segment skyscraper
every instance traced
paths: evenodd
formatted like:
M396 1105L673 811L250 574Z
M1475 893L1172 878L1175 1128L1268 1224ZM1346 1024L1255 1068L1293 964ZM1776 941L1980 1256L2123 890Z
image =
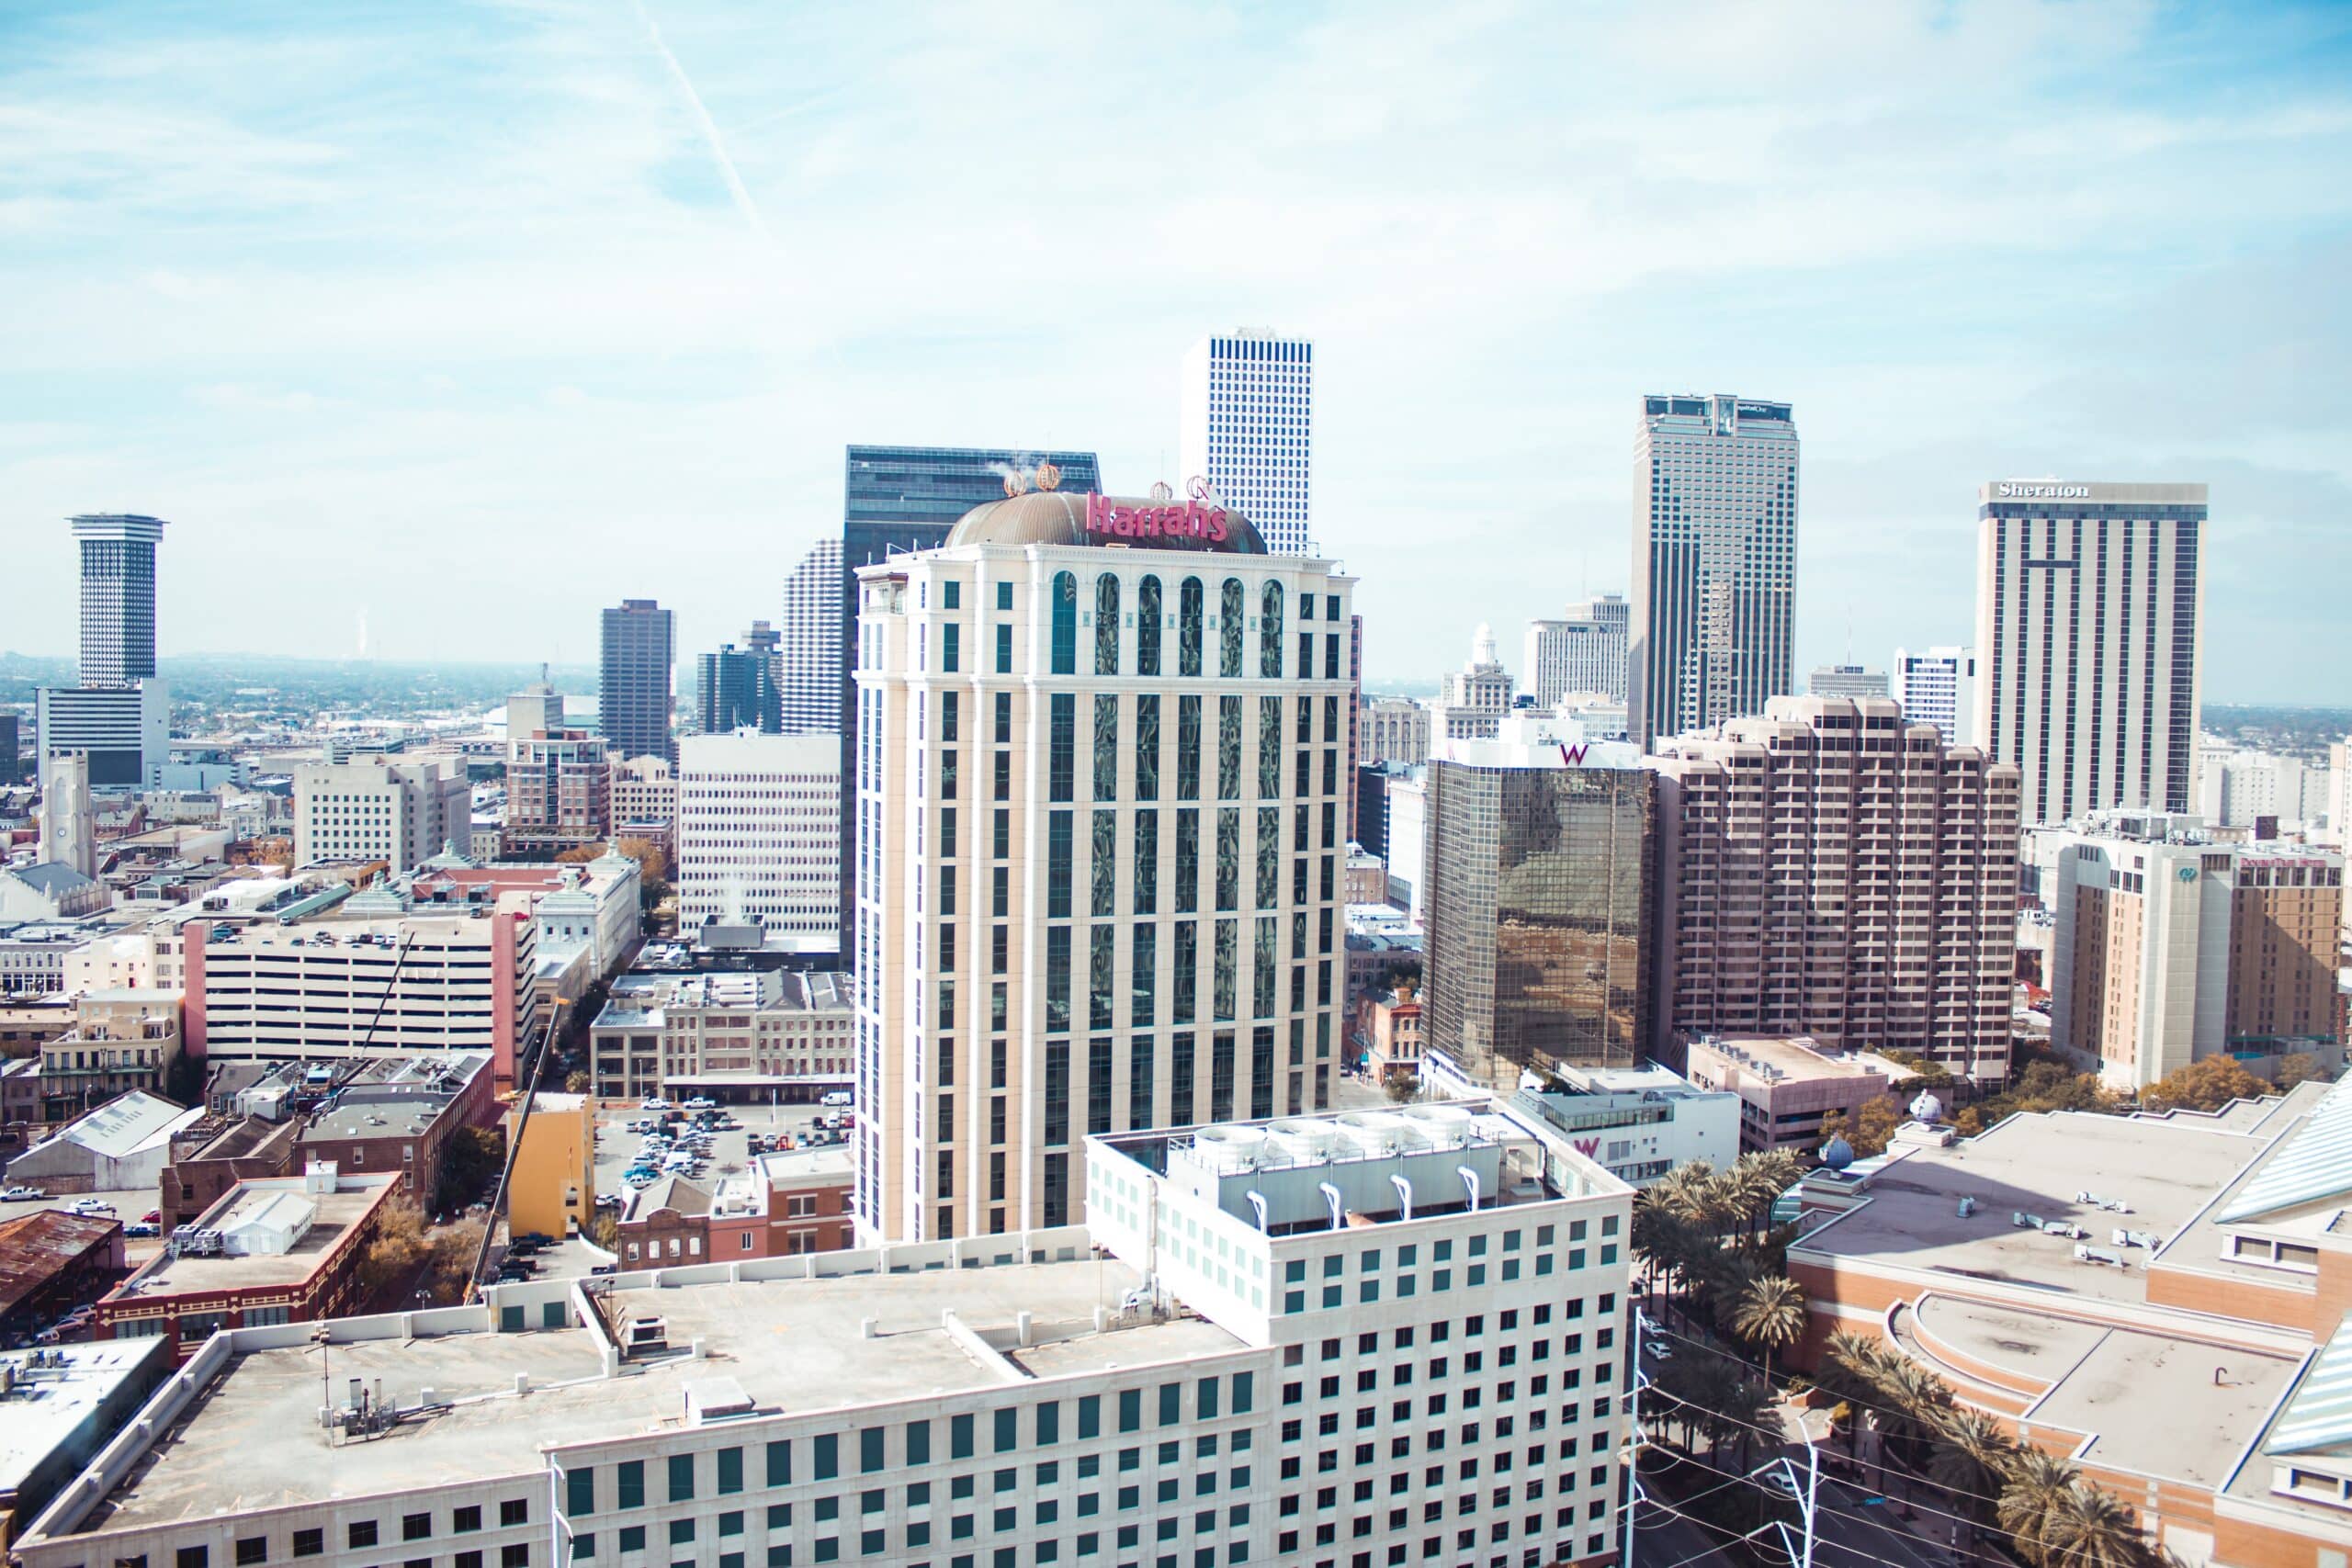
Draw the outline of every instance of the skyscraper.
M84 514L69 520L81 554L81 648L78 685L37 689L35 775L45 774L44 760L67 752L86 753L90 784L101 786L153 787L168 758L168 695L156 676L156 551L164 521L139 514Z
M601 615L600 726L608 755L616 761L643 755L660 755L675 764L676 755L671 734L674 658L674 616L652 600L626 599L619 606L604 608Z
M1179 452L1182 480L1205 477L1223 503L1252 518L1271 551L1292 555L1310 553L1313 349L1309 341L1263 333L1204 337L1186 354L1182 369Z
M1731 396L1645 396L1636 439L1628 689L1629 728L1639 743L1763 711L1767 698L1793 692L1792 635L1798 509L1799 444L1790 405Z
M1770 698L1766 713L1658 741L1660 855L1655 1049L1672 1062L1675 1032L1773 1037L1810 1035L1827 1047L1901 1048L1961 1076L1996 1081L2008 1075L2018 879L2018 774L1971 748L1946 748L1928 726L1906 724L1890 698Z
M156 547L165 525L162 519L134 514L83 514L70 519L81 557L81 629L80 683L86 688L120 687L156 675Z
M724 735L744 728L770 734L782 733L781 657L777 651L777 634L761 620L746 635L744 648L725 643L718 651L698 656L695 703L698 733Z
M1540 707L1550 708L1567 693L1594 693L1622 701L1624 697L1630 608L1624 597L1614 593L1567 605L1565 617L1530 621L1525 637L1522 679Z
M689 934L709 920L756 925L800 953L830 953L839 931L837 870L843 809L836 746L821 732L797 736L716 734L687 738L682 744L676 785L678 919L680 931Z
M1213 505L1086 497L1033 491L974 510L940 547L863 568L856 791L860 1231L868 1235L932 1238L1069 1223L1079 1214L1089 1133L1295 1113L1329 1103L1345 998L1341 941L1351 581L1323 559L1272 555L1240 515Z
M1996 760L2016 763L2023 775L2022 811L2028 822L2054 822L2108 807L2190 811L2196 789L2195 744L2200 706L2200 541L2208 508L2207 486L2011 480L1987 483L1980 490L1975 738Z
M1838 697L1852 700L1870 696L1885 697L1890 694L1889 678L1886 672L1854 664L1840 663L1815 667L1807 679L1807 694L1825 697Z
M1517 1088L1522 1073L1560 1065L1629 1067L1642 1055L1649 1032L1657 781L1629 742L1561 741L1559 719L1521 713L1500 720L1495 739L1450 741L1430 757L1424 781L1427 818L1423 864L1412 870L1425 890L1427 974L1423 1045L1474 1082L1507 1090Z
M842 538L821 538L795 567L786 581L779 648L782 674L780 721L784 733L838 732L842 726L843 608L847 592Z
M853 688L857 607L856 570L897 554L936 548L956 522L973 508L1027 487L1083 496L1102 488L1095 454L1030 449L854 446L847 447L844 525L840 555L842 573L836 594L838 666L833 729L839 730L842 777L854 778L857 718ZM841 953L854 953L857 903L852 895L856 841L843 834L840 872Z
M1895 649L1891 678L1891 695L1902 705L1906 722L1935 724L1947 745L1973 744L1975 650L1957 646L1940 646L1916 651L1902 648Z

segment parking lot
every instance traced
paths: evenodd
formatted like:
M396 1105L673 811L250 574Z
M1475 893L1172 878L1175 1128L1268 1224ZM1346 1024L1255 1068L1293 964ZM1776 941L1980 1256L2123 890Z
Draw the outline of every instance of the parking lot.
M754 1134L765 1138L786 1133L798 1142L810 1134L820 1114L840 1114L840 1109L811 1105L771 1106L718 1107L722 1114L733 1117L741 1126L713 1134L707 1163L696 1181L707 1185L749 1167L749 1141ZM600 1111L596 1121L595 1185L598 1195L617 1194L626 1199L630 1190L623 1178L644 1137L628 1130L630 1123L663 1113L638 1109L633 1103Z

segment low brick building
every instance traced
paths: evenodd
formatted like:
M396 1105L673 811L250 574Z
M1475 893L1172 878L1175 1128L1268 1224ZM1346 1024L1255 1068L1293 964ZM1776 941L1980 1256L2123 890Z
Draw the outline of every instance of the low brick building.
M846 1145L762 1156L746 1170L727 1175L712 1185L679 1177L664 1178L636 1192L618 1224L621 1267L646 1268L706 1261L737 1261L842 1249L852 1245L851 1196L854 1169Z
M332 1166L313 1164L299 1176L242 1182L189 1225L175 1230L164 1253L136 1270L97 1304L97 1333L101 1338L168 1337L174 1356L184 1360L215 1330L354 1315L368 1307L358 1265L401 1187L394 1172L341 1177Z
M330 1100L311 1116L300 1136L303 1159L331 1163L346 1175L394 1171L405 1198L423 1206L439 1208L438 1177L445 1148L461 1128L494 1126L501 1111L494 1098L489 1052L458 1052L375 1060L338 1086Z
M191 1224L241 1182L297 1174L302 1128L300 1122L275 1122L258 1116L245 1116L225 1125L214 1119L199 1122L172 1140L170 1157L161 1178L158 1201L162 1228L167 1234L177 1226Z
M77 1215L59 1211L39 1211L0 1223L0 1339L29 1335L74 1306L96 1300L122 1278L126 1269L123 1228L119 1221L104 1216Z
M1374 1082L1411 1079L1419 1077L1422 1055L1422 1005L1413 986L1402 986L1386 994L1365 997L1359 1005L1356 1040L1363 1070Z

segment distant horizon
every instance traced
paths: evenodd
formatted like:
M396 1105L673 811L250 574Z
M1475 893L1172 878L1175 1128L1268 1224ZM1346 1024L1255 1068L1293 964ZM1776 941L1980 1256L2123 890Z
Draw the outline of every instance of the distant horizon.
M558 662L522 659L470 659L443 660L353 655L345 657L232 650L198 650L158 656L159 666L168 668L175 660L248 659L346 668L356 666L394 667L430 670L527 670L547 661L551 674L565 672L596 674L596 665L586 661ZM2305 702L2233 696L2203 699L2204 708L2267 708L2297 712L2341 712L2352 716L2352 695L2340 702ZM1363 688L1368 694L1434 693L1441 683L1433 679L1366 679ZM0 648L0 660L17 660L74 662L78 654L43 654ZM596 689L593 682L588 688L562 693L567 696L582 696ZM677 666L682 674L691 667L691 659L682 656Z

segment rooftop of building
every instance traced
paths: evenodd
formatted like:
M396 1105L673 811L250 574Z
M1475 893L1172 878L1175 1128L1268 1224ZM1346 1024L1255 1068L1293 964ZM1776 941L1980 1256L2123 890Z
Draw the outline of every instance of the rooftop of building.
M1541 1098L1570 1101L1597 1097L1626 1096L1666 1100L1710 1097L1719 1092L1700 1088L1665 1066L1652 1064L1629 1067L1558 1066L1554 1068L1556 1089Z
M1375 1110L1285 1117L1091 1137L1088 1142L1118 1152L1165 1180L1168 1186L1274 1237L1343 1227L1426 1220L1449 1214L1629 1190L1605 1169L1578 1154L1536 1109L1486 1097Z
M166 1141L171 1134L201 1116L201 1111L184 1108L161 1097L135 1089L105 1103L51 1134L27 1153L36 1153L62 1142L77 1145L103 1157L124 1158L153 1144Z
M0 1395L0 1495L16 1492L125 1382L141 1374L150 1357L162 1351L160 1341L101 1341L40 1349L0 1352L0 1381L6 1388Z
M1817 1259L1944 1271L1960 1278L2022 1287L2061 1307L2067 1298L2143 1303L2150 1262L2292 1288L2294 1277L2224 1257L2216 1214L2291 1145L2329 1089L2306 1083L2282 1098L2214 1115L2123 1116L2066 1111L2013 1115L1978 1137L1949 1143L1905 1140L1860 1188L1867 1201L1811 1230L1792 1250ZM2120 1262L2078 1261L2075 1237L2017 1220L2082 1228L2081 1244ZM2352 1176L2340 1172L2329 1181L2335 1196L2314 1199L2332 1219L2352 1189ZM2316 1136L2331 1141L2349 1129L2322 1126ZM1971 1214L1960 1214L1961 1199L1973 1199ZM2141 1238L2119 1246L2118 1230Z
M465 914L399 914L344 916L309 912L288 922L267 920L212 925L205 935L207 951L290 952L295 949L399 948L404 941L464 946L490 944L495 924L487 908L478 908ZM528 894L508 890L498 899L498 913L528 913Z
M331 1190L305 1190L303 1177L277 1178L240 1182L183 1231L229 1232L244 1228L300 1231L290 1248L275 1252L198 1251L175 1244L135 1270L107 1300L118 1306L156 1295L198 1294L300 1284L311 1279L344 1235L396 1190L396 1174L338 1176Z
M1886 1058L1866 1051L1841 1052L1824 1047L1811 1037L1697 1036L1688 1042L1690 1052L1706 1052L1739 1066L1769 1083L1799 1082L1880 1076L1893 1082L1908 1075L1903 1067Z
M87 1528L132 1529L215 1514L543 1472L543 1447L629 1437L679 1425L686 1385L722 1377L739 1383L761 1415L853 1408L994 1389L1024 1380L1182 1360L1241 1348L1234 1336L1199 1318L1129 1322L1118 1316L1122 1297L1142 1282L1132 1269L1084 1255L1074 1260L899 1273L639 1287L652 1276L624 1277L605 1299L615 1313L662 1318L672 1352L630 1360L626 1376L604 1377L601 1332L586 1326L514 1334L474 1331L254 1351L234 1358L127 1478ZM371 1441L331 1440L317 1421L322 1352L339 1393L345 1379L381 1380L387 1402L406 1409L428 1388L440 1404ZM983 1355L944 1325L949 1311L983 1343ZM1017 1342L1019 1314L1031 1315L1031 1345ZM1098 1307L1114 1314L1109 1327L1094 1326Z
M7 1313L119 1229L119 1222L108 1216L75 1214L57 1210L40 1210L0 1221L0 1314Z
M848 1014L853 1007L844 976L831 971L741 970L737 971L630 972L615 979L606 1004L594 1021L598 1028L661 1028L668 1010L717 1007L774 1012L817 1012Z

